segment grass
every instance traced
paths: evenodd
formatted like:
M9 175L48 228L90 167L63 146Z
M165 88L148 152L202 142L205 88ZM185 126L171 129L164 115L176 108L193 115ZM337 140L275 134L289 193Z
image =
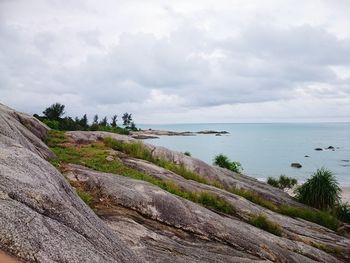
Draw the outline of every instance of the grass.
M266 199L255 193L254 192L236 188L233 188L229 189L229 191L234 194L241 196L250 201L261 206L273 211L277 211L278 209L278 207L272 202Z
M285 205L279 207L277 212L292 217L296 217L301 218L306 220L326 227L335 231L337 230L340 224L340 221L335 217L331 214L327 212L318 210L314 210L306 208L300 208L289 206L285 206Z
M282 232L282 230L280 226L276 223L272 222L273 221L268 220L266 216L262 214L258 214L260 215L255 215L251 218L249 219L249 223L261 229L271 233L277 236L281 236Z
M171 171L185 178L186 179L196 181L200 183L217 186L219 182L213 182L185 168L183 165L175 164L171 162L164 159L158 158L153 157L151 153L141 142L133 143L126 143L110 138L105 138L104 141L105 144L115 150L120 151L133 157L138 159L142 159L153 163L163 168Z
M90 206L94 198L89 192L86 192L82 190L78 190L76 191L78 195L86 204Z
M253 192L234 188L229 191L243 197L250 201L266 208L275 212L288 216L296 218L300 218L323 226L335 231L337 230L340 224L339 220L331 214L331 213L312 209L306 208L302 208L285 205L277 206L270 201Z
M327 253L333 254L337 256L341 255L342 251L340 248L327 245L320 243L312 243L311 245L316 248L324 251Z
M111 162L105 159L109 154L109 147L118 150L138 159L144 159L182 176L187 179L214 186L221 189L224 189L234 194L241 196L250 201L268 209L288 216L300 218L324 226L333 230L337 229L340 223L336 218L329 213L311 209L288 206L277 206L272 202L253 192L235 188L226 189L220 182L207 179L178 165L165 160L153 158L148 148L147 150L142 143L134 143L130 144L124 143L108 138L101 142L85 145L76 146L68 144L63 132L59 131L50 131L48 140L48 144L59 158L51 160L52 164L59 168L64 163L73 163L82 165L98 171L119 174L131 178L145 181L158 186L166 191L194 202L199 203L209 208L228 214L234 214L234 207L223 199L215 195L205 192L192 192L181 189L174 183L160 180L125 166L119 161L115 160Z
M206 207L227 214L234 214L234 207L224 199L214 194L206 192L193 192L182 189L177 185L169 181L160 180L123 165L119 160L107 161L106 158L110 153L108 148L101 142L77 146L68 144L63 132L51 131L47 142L58 158L51 160L51 163L60 169L63 169L64 164L72 163L82 165L97 171L117 174L131 178L148 182L161 188L166 191L194 202L201 204ZM138 156L144 156L144 148L140 147L136 144L128 146L128 151L133 153ZM76 192L86 204L91 204L93 198L86 191L80 190Z

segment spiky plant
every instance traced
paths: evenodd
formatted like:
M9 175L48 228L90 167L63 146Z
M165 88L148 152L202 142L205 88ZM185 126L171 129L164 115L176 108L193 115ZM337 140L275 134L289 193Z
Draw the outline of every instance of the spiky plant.
M242 169L242 167L240 163L239 162L228 160L230 159L226 156L222 154L220 154L216 156L215 155L213 164L219 166L223 168L225 168L237 173L241 173Z
M296 198L301 202L319 209L326 210L334 208L336 204L338 204L340 200L340 196L341 190L335 177L331 171L325 168L321 168L316 171L311 178L308 179L304 184L297 188L296 193Z

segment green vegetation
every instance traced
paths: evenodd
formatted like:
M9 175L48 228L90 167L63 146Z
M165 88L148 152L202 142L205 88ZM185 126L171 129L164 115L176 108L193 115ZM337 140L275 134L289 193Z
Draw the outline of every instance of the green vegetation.
M324 226L335 231L337 230L340 224L339 220L332 215L331 213L324 211L314 210L307 208L301 208L289 206L282 206L278 208L277 212L292 217L296 217Z
M213 164L220 167L225 168L234 172L239 173L243 170L241 165L239 162L228 160L230 159L226 156L222 154L220 154L216 156L215 155Z
M58 158L51 160L51 163L62 171L65 169L65 164L72 163L82 165L97 171L112 173L139 180L146 181L163 189L173 194L203 205L208 208L227 214L234 214L235 211L233 206L225 200L217 195L206 192L195 192L184 190L172 182L160 180L128 167L124 165L118 160L109 161L105 159L109 154L109 148L102 142L97 142L92 144L80 145L78 146L69 144L64 135L63 131L49 131L48 144ZM147 150L138 144L130 144L127 149L131 153L133 153L138 156L147 156L147 158L152 158L143 150ZM85 191L80 190L76 192L87 204L91 204L93 197ZM107 142L112 143L113 141L106 140Z
M237 195L241 196L250 201L254 203L269 209L273 211L277 211L278 209L278 207L270 201L251 191L247 191L247 190L235 188L230 188L229 191Z
M55 103L50 106L43 111L44 116L39 116L38 114L34 114L34 118L35 117L44 123L52 129L64 131L79 130L104 131L128 135L130 130L137 130L136 126L132 120L131 114L125 113L123 116L126 114L128 118L126 123L125 128L119 127L117 124L117 115L112 116L110 125L108 122L108 118L106 117L102 118L99 122L97 113L94 117L93 123L90 126L88 123L88 119L85 113L81 119L77 117L73 118L68 116L63 118L65 111L64 113L65 105L59 103Z
M334 212L338 219L342 221L350 224L350 205L347 203L341 203L337 205L336 204L335 210Z
M185 150L184 155L189 156L191 156L191 153L187 151L186 152Z
M292 217L300 218L326 227L333 230L337 230L340 223L333 215L327 212L312 209L308 208L301 208L290 206L285 205L277 206L272 202L268 200L253 192L241 189L234 188L229 190L231 192L235 194L243 197L250 201L266 208L275 212L286 215Z
M283 190L289 188L289 189L296 185L297 183L297 179L285 176L286 175L282 175L277 179L276 179L272 177L268 177L267 182L268 184L281 189Z
M80 190L77 190L77 193L80 198L88 205L92 205L91 204L94 198L93 197L90 193Z
M110 138L105 138L104 143L109 147L115 150L120 151L131 156L135 158L142 159L153 163L157 165L173 172L187 179L195 181L206 184L213 185L214 183L199 175L187 169L182 165L175 164L169 161L160 158L156 158L152 156L151 152L140 142L134 143L127 143Z
M316 248L324 251L327 253L333 254L336 255L341 255L342 251L340 248L336 247L334 247L320 243L312 243L311 245Z
M303 203L319 209L326 210L332 209L339 203L340 199L340 194L341 190L335 177L332 172L324 168L321 168L316 171L311 178L310 178L301 186L297 188L296 192L296 196L297 200Z
M268 220L266 216L262 214L260 214L252 217L249 221L249 223L257 227L273 234L277 236L281 236L282 232L281 228L278 224Z

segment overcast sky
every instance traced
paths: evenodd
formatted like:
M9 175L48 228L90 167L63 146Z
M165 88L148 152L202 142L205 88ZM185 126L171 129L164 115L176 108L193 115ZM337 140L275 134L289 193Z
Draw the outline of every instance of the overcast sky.
M285 0L228 1L190 0L178 1L54 0L0 0L0 102L27 113L41 113L44 108L55 102L65 103L67 113L74 117L87 113L90 118L96 113L102 116L120 115L126 111L133 113L136 123L237 122L271 122L350 121L350 0L309 1Z

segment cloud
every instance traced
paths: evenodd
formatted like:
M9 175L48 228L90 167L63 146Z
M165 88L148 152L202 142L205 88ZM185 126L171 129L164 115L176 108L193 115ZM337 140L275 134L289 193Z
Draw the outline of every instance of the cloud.
M287 1L284 5L290 6L290 13L277 1L266 1L263 6L260 1L237 1L235 5L229 1L214 5L212 1L201 1L201 9L196 8L197 2L169 2L166 6L155 0L146 5L133 1L127 2L107 1L103 4L97 4L93 1L50 1L38 0L29 5L22 1L5 1L0 3L0 75L0 102L31 113L39 112L49 104L58 101L65 103L71 115L93 114L112 115L117 112L132 111L138 122L154 122L211 121L214 114L219 116L216 121L256 120L263 119L269 121L288 119L327 120L331 117L349 122L350 116L338 107L349 108L350 88L350 37L343 24L350 25L350 21L344 9L350 9L350 5L346 1L332 4L326 1L317 2L316 9L308 3L299 2L298 8L292 8L294 1ZM282 105L287 105L291 112L284 111ZM293 15L302 10L297 20ZM326 102L328 111L323 111Z

